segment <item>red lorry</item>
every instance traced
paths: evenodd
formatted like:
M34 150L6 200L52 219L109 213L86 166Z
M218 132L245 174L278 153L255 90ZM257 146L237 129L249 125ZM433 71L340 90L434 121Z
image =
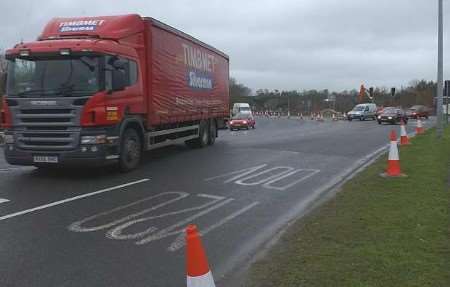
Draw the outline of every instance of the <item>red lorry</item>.
M117 16L70 18L56 18L50 21L36 41L18 44L6 53L8 61L7 92L4 98L1 116L4 130L4 151L7 162L14 165L34 165L40 167L72 165L89 166L117 162L121 170L126 171L136 168L140 162L143 151L183 142L192 147L202 147L214 144L219 128L225 128L225 121L229 114L229 60L226 54L174 28L154 19L132 14Z

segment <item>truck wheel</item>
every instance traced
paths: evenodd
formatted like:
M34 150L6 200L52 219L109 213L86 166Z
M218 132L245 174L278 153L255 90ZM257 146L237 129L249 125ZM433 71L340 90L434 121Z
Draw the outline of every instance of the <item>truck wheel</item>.
M120 148L119 168L123 172L127 172L137 168L140 162L142 154L142 147L141 140L138 134L135 129L129 128L125 130L125 131L122 137Z
M211 119L209 123L209 139L208 144L210 145L214 145L215 141L216 141L217 129L216 121L213 119Z
M202 148L208 145L209 140L210 138L209 133L210 135L210 130L209 123L206 121L202 120L200 123L199 128L199 137L185 142L189 147L196 148Z

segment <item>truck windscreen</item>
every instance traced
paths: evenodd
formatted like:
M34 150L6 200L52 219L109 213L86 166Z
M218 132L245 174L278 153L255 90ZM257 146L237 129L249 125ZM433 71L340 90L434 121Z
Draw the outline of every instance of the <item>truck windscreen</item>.
M49 58L17 58L10 60L8 65L7 94L8 97L48 97L90 95L100 90L99 57L91 56L83 56L79 57Z

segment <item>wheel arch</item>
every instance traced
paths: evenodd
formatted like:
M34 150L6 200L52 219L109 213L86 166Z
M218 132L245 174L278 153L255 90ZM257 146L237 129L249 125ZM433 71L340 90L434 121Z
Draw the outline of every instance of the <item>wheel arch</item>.
M140 138L143 149L145 148L145 143L146 145L145 138L145 131L142 119L138 117L128 117L123 120L120 127L120 131L119 134L121 138L126 129L131 128L135 129L138 134Z

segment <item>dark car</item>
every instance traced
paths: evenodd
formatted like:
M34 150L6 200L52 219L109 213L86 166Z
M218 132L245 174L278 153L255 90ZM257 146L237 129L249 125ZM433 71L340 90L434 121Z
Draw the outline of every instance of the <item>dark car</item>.
M256 124L256 122L252 115L242 114L237 114L239 115L233 117L229 123L229 129L232 130L247 129L247 131L250 127L254 129Z
M426 106L420 105L415 105L408 109L406 113L407 113L408 118L416 119L420 118L424 118L428 119L429 115L429 110Z
M384 107L377 107L376 115L377 119L379 115L381 115L384 109Z
M381 124L385 122L392 124L400 123L402 120L406 124L408 120L408 118L404 110L400 108L392 107L387 107L383 109L383 110L377 118L378 123Z

